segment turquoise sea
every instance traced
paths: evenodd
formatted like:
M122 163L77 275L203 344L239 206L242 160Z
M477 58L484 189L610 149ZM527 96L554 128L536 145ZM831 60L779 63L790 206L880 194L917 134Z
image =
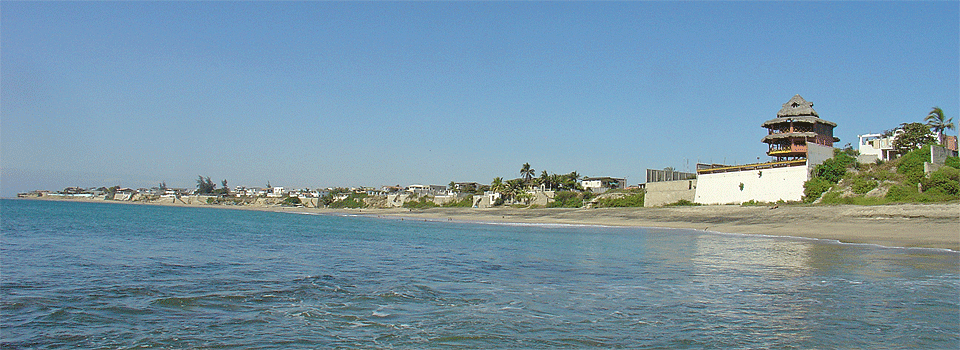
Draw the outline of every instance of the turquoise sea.
M194 208L2 199L0 348L257 348L635 348L960 349L960 254L943 250L888 248L799 239L716 234L699 231L581 226L479 224Z

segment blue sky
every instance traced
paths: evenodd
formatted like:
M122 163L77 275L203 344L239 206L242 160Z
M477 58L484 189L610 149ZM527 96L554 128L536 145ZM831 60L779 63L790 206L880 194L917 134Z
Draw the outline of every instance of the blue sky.
M857 142L856 136L923 119L934 105L960 122L960 4L956 2L401 2L5 2L0 3L0 195L7 197L21 191L81 186L153 187L164 180L170 187L194 187L197 174L230 181L229 185L307 187L442 184L519 177L520 166L528 161L537 172L626 177L629 184L642 183L646 168L692 170L697 162L731 163L765 161L762 122L771 118L796 93L811 101L822 118L836 122L840 145Z

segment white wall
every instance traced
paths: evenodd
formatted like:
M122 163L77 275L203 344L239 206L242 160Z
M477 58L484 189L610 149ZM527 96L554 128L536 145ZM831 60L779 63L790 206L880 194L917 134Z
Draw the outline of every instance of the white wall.
M808 178L808 166L794 166L789 167L698 175L697 187L694 202L702 204L738 204L752 200L760 202L793 201L801 201L803 194L803 184ZM742 182L743 190L739 189Z

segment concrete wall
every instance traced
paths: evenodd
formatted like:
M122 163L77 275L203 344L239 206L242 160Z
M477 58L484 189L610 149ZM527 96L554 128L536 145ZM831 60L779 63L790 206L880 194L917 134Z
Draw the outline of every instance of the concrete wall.
M534 197L530 204L544 207L548 205L552 201L555 196L555 191L534 191Z
M875 163L880 159L879 156L872 154L861 154L857 156L857 162L861 164L871 164Z
M483 208L491 208L496 201L496 200L500 198L500 194L492 192L486 192L485 194L477 196L476 194L474 197L474 202L476 207Z
M957 151L950 150L944 147L937 145L931 145L931 158L930 162L939 165L943 165L948 157L953 157L957 156Z
M826 160L832 158L834 155L834 149L835 148L812 143L807 144L808 149L807 156L807 164L811 169L817 165L822 164Z
M649 182L645 184L646 193L644 199L644 207L654 207L677 202L682 199L694 202L697 189L697 179L689 180L666 181L656 182Z
M694 202L702 204L738 204L752 200L760 202L793 201L801 201L803 194L803 184L808 178L808 166L795 166L790 167L708 174L699 175ZM743 184L742 191L739 185Z

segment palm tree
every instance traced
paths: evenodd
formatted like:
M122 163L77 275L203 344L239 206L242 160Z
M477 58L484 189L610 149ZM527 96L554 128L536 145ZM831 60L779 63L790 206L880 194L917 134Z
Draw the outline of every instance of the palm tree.
M564 176L567 183L571 188L571 189L582 190L582 186L579 184L579 180L583 177L575 171L572 171L572 172Z
M501 192L505 189L505 185L502 178L500 177L495 177L492 182L490 186L490 190L494 192Z
M516 199L518 195L524 192L524 181L518 179L508 180L505 186L505 194L511 201Z
M944 141L943 134L943 130L954 130L956 125L952 122L953 118L946 119L941 108L934 106L930 113L923 119L932 130L937 133L939 143L943 145Z
M545 189L549 189L552 190L552 185L550 176L547 171L543 170L539 178L539 183L544 186Z
M564 179L562 175L555 174L551 174L549 182L551 183L552 187L562 188L563 187Z
M531 166L529 163L524 163L520 171L525 183L529 183L530 179L535 175L535 171Z

